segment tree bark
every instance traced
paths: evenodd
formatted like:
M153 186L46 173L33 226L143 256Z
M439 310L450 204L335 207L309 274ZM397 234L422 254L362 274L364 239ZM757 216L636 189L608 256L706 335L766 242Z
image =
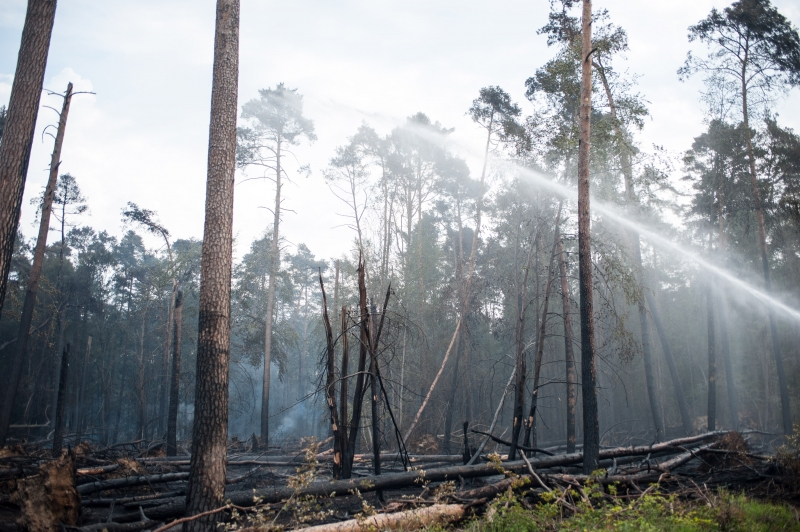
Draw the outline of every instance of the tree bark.
M358 270L359 295L360 309L359 315L360 334L358 367L353 402L353 412L349 428L347 451L345 455L345 465L342 478L349 478L352 472L352 467L357 443L360 420L363 406L365 379L366 362L368 351L368 315L365 276L365 264L360 260Z
M24 361L38 290L46 247L53 201L55 192L63 142L72 95L73 83L68 83L61 111L51 160L48 180L43 198L40 225L26 292L22 310L9 378L0 415L0 447L4 444L7 437L13 405L18 389ZM0 296L0 305L2 305L2 296Z
M182 318L183 291L178 290L175 299L173 316L172 347L172 363L170 385L169 405L167 427L167 456L177 456L177 423L179 400L181 365Z
M23 195L43 83L56 9L56 0L29 0L21 40L16 69L11 91L0 150L0 311L3 306L20 213Z
M591 35L591 25L592 11L591 0L583 0L582 23L582 31L580 127L578 193L579 288L580 296L583 419L584 433L584 454L583 469L588 475L598 467L599 457L599 433L598 410L596 391L595 342L594 338L592 265L590 235L590 181L589 176L590 160L591 96L592 91L591 80L592 65L590 55L592 50Z
M62 353L58 390L54 427L53 446L52 452L54 457L60 456L63 444L63 436L65 420L64 418L65 410L65 403L69 364L69 356L70 346L68 343Z
M340 402L339 400L340 413L339 417L341 425L341 429L339 434L340 440L339 446L342 454L342 460L340 464L340 474L341 478L349 478L351 467L349 464L349 455L347 423L348 417L347 399L348 399L348 369L349 356L348 333L348 316L347 307L343 306L341 310L341 328L342 350L342 360L340 380ZM345 473L348 477L344 477Z
M217 0L208 162L204 233L201 266L196 382L191 464L187 501L187 515L194 515L220 507L224 497L226 466L228 411L228 382L229 378L233 195L235 164L239 49L239 0ZM184 531L199 532L215 528L216 516L211 515L188 523Z

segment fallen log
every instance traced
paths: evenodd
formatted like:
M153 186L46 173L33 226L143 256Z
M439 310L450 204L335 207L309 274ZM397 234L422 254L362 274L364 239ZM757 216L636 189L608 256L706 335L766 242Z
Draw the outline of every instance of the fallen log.
M503 445L511 446L511 442L506 441L499 438L495 436L490 433L472 429L471 432L487 436L494 441ZM544 454L550 456L554 456L554 453L548 451L543 449L537 448L532 448L517 444L516 447L520 450L530 452L536 452Z
M100 475L106 473L111 472L119 468L119 462L114 464L104 466L89 468L82 468L77 470L77 476L93 476Z
M130 477L106 480L98 481L78 486L78 492L82 496L99 491L150 484L162 483L181 480L186 480L190 477L188 472L183 472L179 473L170 473L155 475Z
M464 516L465 506L457 504L436 504L431 506L398 512L378 514L360 519L356 519L335 523L313 526L303 529L306 532L357 532L379 530L413 530L437 524L448 523L460 520Z
M82 506L91 507L107 507L113 504L118 505L124 505L129 503L144 502L154 500L171 498L187 494L186 493L186 488L158 494L115 498L104 498L82 499Z
M319 482L302 489L294 489L286 487L241 491L231 491L226 493L226 498L235 505L243 507L251 507L261 503L273 503L280 502L294 496L310 496L325 497L344 496L354 493L356 488L362 493L373 491L403 488L426 482L436 482L501 475L503 474L492 462L483 464L455 466L425 470L418 470L327 482ZM600 459L638 455L644 455L676 448L726 434L728 431L717 431L700 435L672 440L647 446L635 446L620 448L605 449L600 451ZM531 466L537 470L576 464L582 462L583 457L581 452L530 459ZM154 507L148 511L151 519L162 519L181 515L185 510L185 503L177 501L168 505ZM528 465L522 460L501 463L503 470L519 473L527 471ZM123 517L117 520L123 522Z

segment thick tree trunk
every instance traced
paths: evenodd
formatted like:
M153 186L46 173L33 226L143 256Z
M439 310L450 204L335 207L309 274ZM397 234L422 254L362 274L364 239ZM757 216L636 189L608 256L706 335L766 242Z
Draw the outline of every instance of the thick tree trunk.
M68 378L69 360L70 345L68 343L63 351L61 359L61 365L58 384L57 401L55 412L55 417L53 443L53 448L52 450L54 458L60 456L63 444L63 436L65 421L64 417L65 413L65 409L66 391Z
M0 311L3 306L20 213L24 189L40 100L56 8L56 0L29 0L12 88L0 148Z
M708 330L707 334L708 348L708 385L707 408L707 429L710 431L716 430L716 361L715 330L715 323L713 293L711 286L710 281L706 289L707 309L707 326Z
M84 359L80 381L79 381L75 404L75 414L74 412L76 434L75 443L76 445L80 444L82 435L83 414L84 404L84 394L86 386L87 377L92 343L92 335L88 335L86 351Z
M567 276L566 263L566 256L563 245L563 241L559 237L558 248L562 304L564 331L566 375L566 404L567 408L566 415L567 453L575 452L576 439L575 428L577 391L576 386L576 375L571 317L571 311L570 294Z
M187 501L187 515L191 516L220 507L223 502L225 486L228 418L228 387L230 343L233 193L235 166L239 47L239 0L218 0L217 4L207 181L204 234L202 250L195 399L191 462ZM183 529L187 532L198 532L215 529L216 515L211 515L188 523Z
M73 85L69 82L64 98L51 160L49 175L43 199L39 230L22 311L11 366L10 374L0 415L0 447L4 444L7 436L14 400L17 394L25 356L29 334L35 306L46 247L53 201L55 193L63 143L72 94ZM0 296L0 307L2 304L2 296ZM5 135L3 143L7 142Z
M583 469L588 475L598 467L599 459L599 433L598 410L596 391L595 342L594 336L592 264L590 237L590 182L589 175L590 165L591 77L592 65L590 55L592 50L591 35L591 0L583 0L582 25L582 61L580 119L579 168L578 177L578 222L579 278L581 332L582 388L584 439L584 454Z
M182 312L183 292L178 289L175 299L173 316L172 347L172 363L170 385L169 405L167 427L167 456L177 456L177 423L179 400L181 365L182 318Z
M743 71L742 80L742 99L743 122L745 132L751 182L758 227L758 241L766 290L769 294L772 290L770 269L766 239L766 233L762 199L757 177L754 151L749 123L746 77ZM783 356L773 308L768 306L767 311L778 380L782 412L782 423L784 432L787 436L792 433L792 422L787 378L785 372Z

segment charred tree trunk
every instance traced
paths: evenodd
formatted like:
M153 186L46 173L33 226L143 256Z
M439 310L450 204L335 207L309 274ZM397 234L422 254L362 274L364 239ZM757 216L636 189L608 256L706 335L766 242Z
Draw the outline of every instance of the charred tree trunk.
M46 247L53 201L55 193L63 143L72 94L73 85L69 82L65 93L52 155L48 180L43 199L39 230L18 330L11 366L9 379L3 400L2 411L0 411L0 446L4 445L8 433L14 400L17 394L29 338L30 328L33 317ZM9 141L4 133L3 144ZM0 296L0 306L2 306L2 296Z
M335 360L334 343L332 329L328 313L327 300L322 276L320 270L319 277L320 285L322 293L323 313L323 323L325 328L326 340L326 400L329 408L330 416L330 420L334 443L333 472L333 476L336 480L340 477L342 462L340 426L335 395L336 376L335 375Z
M177 456L177 422L179 402L181 362L182 320L182 312L183 292L178 289L175 299L173 316L172 347L172 363L170 385L169 405L167 427L167 456Z
M23 196L33 139L56 10L56 0L29 0L20 45L0 150L0 310L4 302Z
M341 330L342 352L342 361L340 379L340 399L339 403L340 413L339 417L341 425L339 433L340 442L339 445L342 455L340 465L340 478L349 478L352 466L349 462L349 443L347 426L348 412L347 404L348 396L348 364L349 360L348 329L348 316L347 307L343 306L341 310Z
M217 0L212 91L204 233L201 266L195 403L190 474L187 499L187 515L193 516L220 507L223 502L225 487L228 415L228 389L230 342L233 193L235 165L239 47L239 0ZM184 532L198 532L214 529L218 514L214 514L186 523Z
M563 320L564 329L566 389L567 405L566 419L567 453L575 452L576 439L575 428L577 391L576 386L576 375L571 317L571 309L570 294L567 276L566 261L566 255L561 237L557 242L559 259Z
M66 390L68 377L70 344L67 344L63 351L61 359L61 366L58 387L58 392L55 416L53 443L52 453L54 457L60 456L63 445L63 436L65 421L64 417L65 411Z
M462 355L463 343L463 335L459 335L457 340L458 344L456 348L456 356L454 364L450 389L450 398L448 402L445 418L443 449L444 454L451 454L452 422L453 417L456 406L455 404L457 392L459 388L458 381L460 359Z
M579 278L581 330L582 384L584 440L584 456L583 467L586 474L590 473L598 467L599 459L599 430L596 388L595 345L594 334L592 264L590 234L590 182L589 177L590 159L591 97L592 90L591 81L592 65L590 55L592 51L591 34L592 8L590 0L583 0L582 27L580 129L578 185L578 210Z
M368 315L364 268L364 264L360 260L358 272L360 311L360 338L358 367L353 402L353 412L349 427L348 442L343 478L350 478L357 443L360 420L362 411L365 382L365 374L368 349L367 327L368 323Z

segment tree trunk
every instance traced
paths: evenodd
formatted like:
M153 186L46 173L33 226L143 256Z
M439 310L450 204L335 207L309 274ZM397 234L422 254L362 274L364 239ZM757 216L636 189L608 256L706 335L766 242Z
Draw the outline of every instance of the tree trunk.
M280 252L279 241L281 190L280 143L278 143L277 150L276 192L275 199L273 230L271 246L271 261L268 288L265 324L265 337L264 360L261 417L261 442L265 450L268 450L269 428L269 403L271 360L271 346L276 284L276 279L280 264L279 256Z
M92 335L88 335L86 352L82 369L82 373L78 387L75 406L75 425L76 433L75 444L77 445L81 443L82 431L84 399L90 355L92 343Z
M59 119L59 123L52 155L48 180L43 198L40 225L21 316L14 351L9 378L0 415L0 446L4 445L8 432L13 405L18 389L24 361L27 344L36 301L49 230L49 226L61 157L61 152L72 95L73 83L68 83ZM0 307L2 304L2 296L0 296Z
M591 0L583 0L582 25L582 59L578 188L579 286L580 298L582 383L584 442L584 454L583 469L587 475L598 467L599 459L599 434L598 409L596 391L596 378L592 280L592 265L590 235L590 181L589 176L590 164L591 78L592 65L590 55L592 50L591 35Z
M326 386L325 395L329 410L331 427L333 436L333 445L334 451L332 471L334 479L338 479L341 471L342 460L341 445L341 426L339 422L335 393L336 378L335 373L335 358L333 334L328 312L327 300L322 276L320 271L319 278L322 295L323 311L323 323L325 328L326 340Z
M755 162L755 156L749 124L749 119L746 78L743 71L742 80L742 101L743 123L745 132L751 182L758 226L758 240L766 291L772 293L770 269L766 241L766 233L762 199L758 183ZM769 305L767 309L773 350L776 366L781 401L783 430L787 436L793 433L788 386L779 336L773 308Z
M170 362L172 350L174 310L178 287L177 279L173 278L171 295L165 330L165 335L166 339L163 343L162 365L161 372L161 381L159 395L159 415L158 417L159 435L166 435L168 422L169 397L171 386L170 372L171 366Z
M359 260L358 274L360 311L359 321L360 327L359 359L353 403L353 413L350 423L347 448L345 455L345 465L342 478L350 478L357 443L360 420L363 406L363 400L365 381L365 373L368 348L368 324L369 318L368 314L365 278L365 267L363 262Z
M167 456L177 456L177 423L179 400L181 365L182 318L182 308L183 292L179 289L176 294L173 314L172 349L172 363L170 385L169 405L167 427Z
M20 213L24 189L36 123L56 8L56 0L29 0L23 29L15 74L13 81L0 147L0 311L3 306Z
M225 486L228 416L228 389L230 342L233 193L235 166L239 47L239 0L217 0L208 163L204 234L202 250L195 399L191 462L187 501L187 515L191 516L220 507L223 503ZM183 529L187 532L198 532L215 529L216 513L189 523Z
M139 402L139 437L143 439L146 438L147 416L147 399L145 389L146 384L145 371L144 340L146 332L146 321L147 311L149 304L149 299L142 313L142 317L139 342L138 364L137 391Z
M69 356L70 346L68 343L62 353L60 373L58 385L57 400L55 415L53 446L52 452L54 457L60 456L63 444L63 436L65 420L64 418L65 410L65 403L69 364Z
M339 417L341 426L339 433L340 442L339 446L342 454L339 473L341 478L349 478L351 467L349 464L349 453L347 424L348 414L347 402L348 398L348 364L349 360L348 345L348 316L347 307L343 306L341 310L342 366L340 378L340 399L339 401L340 413Z
M709 281L706 291L707 306L708 350L708 387L707 410L707 430L711 431L715 430L716 422L716 357L715 334L714 306L711 285Z
M575 430L576 398L577 400L575 361L573 347L570 294L567 276L566 263L566 256L561 237L557 243L558 248L561 288L564 331L566 375L566 390L567 404L566 419L567 453L575 452L576 437Z
M54 359L56 370L54 373L52 405L53 418L50 423L54 423L55 419L55 413L58 403L58 381L60 374L61 362L62 358L61 354L64 346L64 339L67 321L66 318L67 307L66 303L62 303L58 311L58 334L56 342L56 349L54 355Z

